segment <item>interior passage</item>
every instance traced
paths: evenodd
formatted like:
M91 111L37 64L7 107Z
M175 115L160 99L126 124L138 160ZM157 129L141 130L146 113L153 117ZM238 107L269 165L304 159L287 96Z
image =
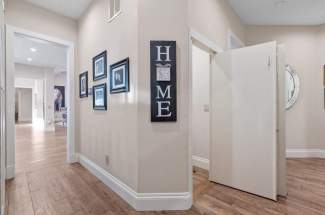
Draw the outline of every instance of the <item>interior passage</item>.
M143 214L149 215L170 214L251 214L324 214L325 208L325 159L291 159L287 160L288 172L287 178L288 188L288 197L280 199L276 202L214 183L208 181L208 172L195 167L194 176L194 204L191 210L187 211L161 212L137 212L117 195L88 171L79 164L66 165L66 128L59 128L54 132L46 132L36 131L29 125L16 125L17 143L16 153L17 177L13 180L7 181L7 215L36 215L40 214L69 215L98 215Z
M32 124L16 124L16 174L22 174L62 164L66 162L67 153L66 152L66 133L67 128L62 126L56 126L55 131L45 131L42 129L35 129Z

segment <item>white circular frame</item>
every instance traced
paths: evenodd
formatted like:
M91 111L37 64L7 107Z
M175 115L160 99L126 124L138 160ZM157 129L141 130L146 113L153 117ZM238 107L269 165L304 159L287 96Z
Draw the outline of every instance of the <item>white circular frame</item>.
M296 72L290 65L286 65L286 67L285 71L290 73L291 77L292 76L295 88L294 93L290 100L287 100L286 104L286 108L287 110L293 107L293 106L296 102L298 100L300 89L300 80Z

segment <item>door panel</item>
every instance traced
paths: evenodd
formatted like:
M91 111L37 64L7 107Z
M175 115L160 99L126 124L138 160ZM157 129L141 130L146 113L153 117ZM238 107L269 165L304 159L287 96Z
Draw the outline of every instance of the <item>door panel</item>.
M5 64L4 66L5 59L5 55L4 24L4 8L3 4L4 4L3 0L0 0L0 55L0 214L2 215L4 214L5 200L5 89Z
M211 80L211 123L210 180L222 184L265 197L276 200L277 171L277 136L276 132L277 126L277 99L276 52L276 42L265 44L234 50L216 55L213 59L212 63Z

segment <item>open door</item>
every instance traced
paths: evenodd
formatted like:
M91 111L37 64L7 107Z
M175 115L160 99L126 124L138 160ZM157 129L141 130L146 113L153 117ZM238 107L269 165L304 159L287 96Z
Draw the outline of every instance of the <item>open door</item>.
M211 119L210 123L211 133L210 168L210 180L215 182L241 190L271 199L276 200L277 194L277 86L276 59L277 46L276 42L273 42L234 50L218 54L212 59L211 84Z
M5 46L4 25L4 8L2 7L0 10L0 215L4 215L5 203L5 176L6 178L5 171ZM3 6L4 4L3 0L0 0L0 4Z

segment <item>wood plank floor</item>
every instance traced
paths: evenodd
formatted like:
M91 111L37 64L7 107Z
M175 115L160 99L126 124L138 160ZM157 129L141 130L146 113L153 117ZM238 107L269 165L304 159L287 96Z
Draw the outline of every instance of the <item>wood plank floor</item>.
M45 133L34 131L27 125L17 125L17 177L13 180L7 181L7 215L14 215L120 215L124 214L139 215L151 215L168 214L183 215L208 214L285 214L302 215L325 214L325 159L291 159L287 161L288 171L288 197L280 199L276 202L213 183L208 182L208 172L197 168L194 174L194 196L195 202L191 210L187 211L163 212L136 212L131 207L84 168L78 164L69 165L65 163L66 158L65 143L66 130L61 128L54 132Z

